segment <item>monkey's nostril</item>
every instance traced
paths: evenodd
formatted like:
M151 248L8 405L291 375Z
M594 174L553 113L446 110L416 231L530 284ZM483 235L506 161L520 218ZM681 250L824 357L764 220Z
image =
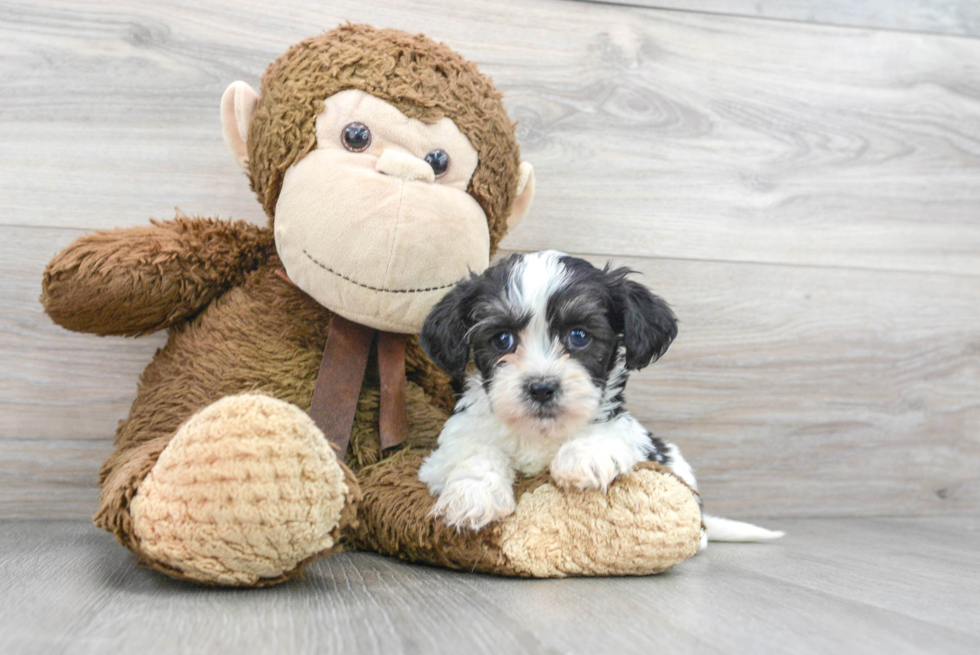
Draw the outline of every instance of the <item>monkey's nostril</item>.
M544 403L550 401L555 395L559 386L557 382L553 380L542 380L529 383L526 387L526 392L530 398L539 403Z

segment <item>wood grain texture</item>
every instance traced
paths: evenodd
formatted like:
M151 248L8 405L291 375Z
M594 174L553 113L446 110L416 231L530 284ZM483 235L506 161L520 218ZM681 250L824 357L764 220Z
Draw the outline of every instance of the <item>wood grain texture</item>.
M937 33L975 37L980 36L980 4L972 0L599 0L612 4L713 13L729 15L858 27Z
M710 510L735 516L844 516L976 513L980 501L980 232L980 90L975 68L980 41L553 0L461 2L306 3L44 2L0 4L0 307L0 516L82 517L94 511L96 472L135 394L137 378L165 336L129 340L70 334L52 325L37 303L42 268L54 253L88 229L144 224L147 216L172 217L175 205L188 212L264 221L258 204L222 144L216 104L227 82L241 78L255 85L265 65L294 41L346 19L424 31L477 60L506 94L526 158L536 164L538 196L531 215L504 244L513 251L553 247L603 260L607 254L647 273L646 281L671 301L682 319L681 337L662 362L631 380L630 407L650 428L679 444L697 468Z
M680 321L679 336L662 360L630 378L626 406L652 431L678 444L695 468L708 511L759 516L906 515L974 511L980 506L980 440L980 279L949 276L730 263L616 258L618 262L645 274L637 277L671 303ZM607 258L586 256L600 266Z
M739 516L820 516L942 514L971 512L980 506L979 443L980 427L980 279L957 276L717 262L616 258L615 262L642 271L641 280L672 302L681 322L680 336L662 361L632 377L628 391L629 408L648 428L679 444L697 471L709 510ZM4 264L1 288L12 309L0 319L5 338L0 345L0 435L0 515L66 517L88 514L96 508L95 478L101 459L108 454L116 421L126 416L140 372L164 338L161 333L136 340L71 334L51 324L36 301L42 266L55 251L78 234L73 230L0 227L0 259ZM590 256L599 265L607 258Z
M4 42L0 71L7 92L0 100L6 142L0 153L0 193L5 200L4 225L99 227L130 224L148 215L167 217L178 204L183 210L261 220L259 208L221 143L217 105L226 83L239 77L255 85L266 64L296 40L346 19L427 32L479 62L505 92L527 159L538 167L538 198L532 215L507 242L514 249L560 248L568 251L980 274L980 225L975 217L980 198L980 103L976 68L980 43L974 40L552 0L440 3L417 0L368 6L351 0L322 4L250 2L195 4L144 2L84 4L47 1L3 6L0 21Z
M104 338L68 332L56 326L44 315L38 299L43 269L52 256L84 232L73 229L2 227L0 231L0 294L3 310L0 314L0 516L21 515L69 517L92 515L98 501L95 486L99 465L109 454L117 422L125 417L136 394L137 380L157 348L165 344L165 335L157 334L138 339Z
M409 565L370 554L340 554L313 564L304 579L265 590L239 591L194 587L135 566L130 555L92 526L76 522L0 522L0 653L210 652L263 653L490 653L715 653L738 652L849 653L973 653L980 635L980 556L974 546L980 527L976 519L899 519L778 521L789 535L777 545L718 544L666 573L654 577L526 581L495 578Z

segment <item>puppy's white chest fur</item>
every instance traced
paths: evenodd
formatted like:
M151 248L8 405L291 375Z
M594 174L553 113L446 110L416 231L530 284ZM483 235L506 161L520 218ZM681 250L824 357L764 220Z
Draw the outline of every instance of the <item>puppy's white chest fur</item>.
M533 475L543 472L554 458L560 447L567 440L537 436L525 436L512 433L508 436L510 442L505 448L510 456L515 470L524 475Z
M565 437L528 434L505 424L493 410L489 397L478 376L470 380L467 390L440 435L438 448L420 466L419 477L439 499L432 511L454 526L476 530L513 512L516 504L512 489L518 473L533 475L550 468L552 480L561 487L581 489L606 489L616 477L632 470L639 461L650 459L666 464L693 487L695 483L691 470L674 445L655 440L627 411L598 422L587 423Z
M453 415L447 422L439 438L439 447L425 462L420 471L420 479L427 484L434 493L441 493L445 481L459 462L474 457L491 457L513 471L527 475L537 474L545 470L568 438L521 432L502 422L493 411L488 395L483 391L477 378L469 382L467 392L460 400Z

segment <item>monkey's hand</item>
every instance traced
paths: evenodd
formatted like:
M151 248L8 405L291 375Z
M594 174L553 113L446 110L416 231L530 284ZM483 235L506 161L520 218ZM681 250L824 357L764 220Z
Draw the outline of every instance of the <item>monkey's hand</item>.
M52 259L44 272L41 300L49 317L67 329L103 335L136 336L169 327L193 315L226 290L242 282L246 274L266 261L275 249L272 231L251 224L178 215L173 221L153 221L151 226L102 231L81 237Z

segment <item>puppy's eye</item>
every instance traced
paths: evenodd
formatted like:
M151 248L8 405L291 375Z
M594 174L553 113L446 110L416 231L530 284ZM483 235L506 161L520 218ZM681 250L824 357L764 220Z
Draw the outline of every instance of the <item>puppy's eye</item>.
M513 348L515 340L514 335L508 332L501 332L491 337L490 341L491 345L500 352L508 352Z
M591 341L591 335L580 329L574 329L569 332L567 339L568 344L571 349L577 350L585 348Z
M448 171L450 161L449 154L445 151L441 149L435 149L426 154L425 160L432 168L436 178L444 176Z
M353 152L361 152L365 150L370 146L372 139L371 131L365 124L358 122L352 122L345 126L342 132L341 139L345 148Z

